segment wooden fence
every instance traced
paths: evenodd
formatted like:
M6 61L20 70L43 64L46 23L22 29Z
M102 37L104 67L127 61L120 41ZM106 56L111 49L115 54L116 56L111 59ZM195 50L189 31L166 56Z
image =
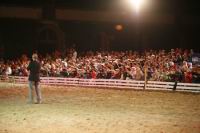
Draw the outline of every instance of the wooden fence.
M151 90L157 90L176 91L181 91L196 92L200 92L200 84L188 83L177 83L176 88L175 86L175 82L166 82L152 81L148 81L145 87L145 83L144 81L130 80L126 80L106 79L87 79L71 78L51 77L41 77L41 84L44 85L49 85L68 86L74 86L93 87L113 88L126 89L135 89L144 90L142 89ZM6 78L0 78L2 83L3 82L20 83L24 84L28 82L28 77L14 76L10 76Z

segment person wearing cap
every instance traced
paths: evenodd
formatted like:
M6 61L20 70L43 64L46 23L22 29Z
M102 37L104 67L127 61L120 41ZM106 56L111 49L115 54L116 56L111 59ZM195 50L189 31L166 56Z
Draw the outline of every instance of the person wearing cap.
M28 81L29 79L29 103L33 103L33 87L35 87L35 91L37 99L37 102L35 103L40 104L42 99L41 94L40 87L39 89L40 76L40 72L41 66L38 60L38 56L37 54L33 54L32 56L32 60L29 64L27 68L27 71L28 69L30 73L29 76Z

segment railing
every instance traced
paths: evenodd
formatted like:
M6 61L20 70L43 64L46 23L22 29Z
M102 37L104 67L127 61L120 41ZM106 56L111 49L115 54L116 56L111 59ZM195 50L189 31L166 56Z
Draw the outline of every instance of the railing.
M125 80L105 79L87 79L71 78L51 77L41 77L41 84L44 85L48 85L67 86L74 86L93 87L113 88L126 89L136 89L143 90L141 89L152 90L159 90L178 91L198 92L200 92L200 84L188 83L177 83L177 85L175 86L176 83L172 82L166 82L152 81L148 81L146 84L146 88L144 84L145 83L144 81L130 80ZM27 83L28 79L28 77L14 76L10 76L6 78L2 78L1 76L0 81L3 82L20 83L24 84Z

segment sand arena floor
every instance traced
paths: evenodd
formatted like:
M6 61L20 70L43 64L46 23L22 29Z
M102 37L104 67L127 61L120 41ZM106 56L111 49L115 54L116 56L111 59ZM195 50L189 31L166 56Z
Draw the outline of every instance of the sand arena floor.
M27 96L28 90L26 85L16 85L0 83L0 133L200 133L200 94L171 92L138 91L90 88L66 87L52 87L42 86L43 102L42 104L27 104Z

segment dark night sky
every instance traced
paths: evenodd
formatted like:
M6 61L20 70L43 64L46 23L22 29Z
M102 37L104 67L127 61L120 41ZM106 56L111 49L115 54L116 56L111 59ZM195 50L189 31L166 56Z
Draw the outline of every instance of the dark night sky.
M8 0L1 0L0 3L2 5L11 5L30 6L36 6L34 7L40 6L50 1L54 1L56 7L61 7L65 8L89 10L120 10L124 8L120 2L123 0ZM150 1L154 4L153 8L151 11L155 13L175 13L179 10L181 13L186 14L190 14L194 15L196 14L200 14L200 4L199 4L194 1L190 0L148 0Z
M148 36L146 39L149 43L142 46L137 45L137 44L133 46L135 38L133 37L134 31L134 26L130 23L121 23L124 27L123 31L119 32L114 29L114 25L118 24L116 23L85 22L76 22L67 21L58 23L65 34L67 48L69 47L74 43L76 43L79 50L97 50L100 46L100 39L99 35L101 32L105 32L113 38L111 42L112 43L111 48L115 50L119 50L136 49L140 50L147 49L162 49L160 48L168 49L177 47L186 48L192 48L199 52L200 39L200 35L199 33L200 29L200 25L199 23L187 25L183 25L181 30L179 31L176 30L177 27L173 25L147 25L143 26L144 32ZM35 41L38 23L32 20L31 20L1 18L0 19L0 45L4 44L5 54L6 57L12 57L19 56L23 53L30 54L34 48L36 41ZM195 16L200 16L200 4L196 4L194 1L176 0L152 0L154 5L147 13L154 14L164 15L168 14L173 15L188 16L186 15ZM74 9L85 10L112 11L119 11L127 10L119 2L123 0L54 0L55 8ZM54 1L52 0L8 0L0 0L0 6L12 6L37 7L41 7L50 1ZM178 34L183 34L181 45L177 38Z

